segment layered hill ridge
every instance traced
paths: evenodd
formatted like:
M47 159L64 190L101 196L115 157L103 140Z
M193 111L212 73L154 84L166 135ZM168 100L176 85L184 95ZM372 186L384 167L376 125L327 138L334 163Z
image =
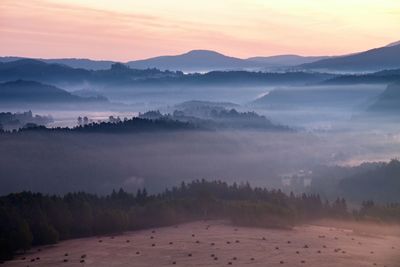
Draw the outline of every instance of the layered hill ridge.
M162 70L179 70L192 72L197 71L203 72L217 70L232 70L253 69L262 70L272 68L290 67L301 64L313 62L327 57L313 57L294 55L258 56L248 58L244 59L225 55L216 51L199 49L176 55L167 55L138 60L134 60L123 63L135 69L139 69L156 68ZM79 68L89 70L108 70L116 61L73 58L45 59L38 58L36 59L30 59L52 64L58 64L74 68ZM0 62L5 63L20 60L28 59L28 58L8 56L10 57L0 57Z
M55 103L64 102L70 102L77 103L75 102L95 101L99 101L100 99L88 97L89 98L85 98L74 95L64 90L54 86L34 81L19 80L0 83L0 102L44 102L48 103L57 102ZM105 102L105 99L100 100Z
M312 70L335 71L355 72L359 72L378 71L386 69L393 69L400 68L400 43L396 42L384 47L376 48L366 51L350 55L331 58L329 58L306 64L301 64L298 68Z
M400 82L397 82L392 84L388 85L384 92L381 93L378 97L376 101L370 106L369 111L376 112L396 112L396 113L400 111Z

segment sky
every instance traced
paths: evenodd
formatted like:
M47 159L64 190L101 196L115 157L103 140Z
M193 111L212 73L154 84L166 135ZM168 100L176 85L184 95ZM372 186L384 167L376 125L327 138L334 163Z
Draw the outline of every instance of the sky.
M366 50L400 40L400 0L394 0L197 0L0 0L0 56L17 56L51 58L73 57L125 61L147 58L155 56L180 54L195 49L205 49L214 50L232 56L244 58L254 56L266 56L282 54L317 55L341 55Z

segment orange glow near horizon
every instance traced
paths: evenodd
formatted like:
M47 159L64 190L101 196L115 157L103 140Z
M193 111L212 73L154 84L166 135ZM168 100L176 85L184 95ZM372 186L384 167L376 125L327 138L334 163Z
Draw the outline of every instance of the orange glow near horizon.
M194 49L210 49L232 56L242 57L275 55L280 54L323 55L335 55L351 53L385 45L400 39L400 14L400 0L281 0L277 1L261 0L204 0L200 1L168 0L116 0L112 1L106 0L0 0L0 56L18 56L52 58L70 57L114 60L125 61L169 54L179 54Z

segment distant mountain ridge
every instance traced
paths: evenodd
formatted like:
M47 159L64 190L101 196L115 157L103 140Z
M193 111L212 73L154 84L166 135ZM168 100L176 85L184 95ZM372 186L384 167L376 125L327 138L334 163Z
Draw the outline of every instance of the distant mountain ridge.
M281 55L265 57L260 56L243 59L235 57L231 57L211 50L193 50L180 55L166 56L162 56L143 60L131 61L126 64L133 68L158 68L162 70L166 70L199 71L222 70L266 70L271 68L288 67L311 62L326 58L327 57L306 57L295 55Z
M155 78L172 77L181 75L183 74L172 72L162 72L156 69L148 70L137 70L131 69L125 65L120 63L113 63L110 68L106 70L89 70L78 68L73 68L66 65L51 63L46 63L39 60L29 59L20 59L20 60L5 62L0 62L0 81L27 80L33 80L39 82L52 84L57 86L66 84L71 85L75 84L96 83L127 83L149 78Z
M330 58L327 56L309 56L289 55L276 55L278 56L258 57L252 57L247 59L247 61L251 61L268 64L265 66L276 66L274 67L280 66L284 67L287 66L293 66L314 62L320 60Z
M257 56L246 58L242 58L227 56L216 51L199 49L176 55L167 55L138 60L134 60L123 63L132 68L137 69L141 69L156 68L162 70L166 70L190 72L205 72L223 70L252 70L271 71L294 67L298 69L312 70L337 71L371 72L389 69L400 68L400 41L396 41L385 46L347 55L330 57L326 56L303 56L288 54L284 55L264 56ZM107 70L114 64L119 62L107 60L95 60L80 58L38 59L35 60L47 63L55 63L75 68L79 68L87 70ZM9 62L22 59L29 59L21 57L0 57L0 62Z
M331 58L323 59L315 62L304 64L298 66L299 69L327 71L361 72L370 72L379 71L387 69L393 69L400 68L400 44L392 43L387 46L373 49L366 51L350 55Z
M175 71L179 70L189 72L204 72L220 70L262 70L293 66L301 64L313 62L328 57L310 57L294 55L261 56L244 59L235 57L227 56L221 53L209 50L192 50L186 53L178 55L173 55L154 57L146 59L129 61L123 64L135 69L141 69L156 68L162 70L171 70ZM97 60L73 58L47 59L36 58L38 59L31 59L51 64L55 63L75 68L79 68L87 70L104 70L108 69L117 62L104 60ZM18 60L29 59L21 57L0 57L0 62L6 63Z
M386 46L386 47L397 46L395 45L400 45L400 41L396 41L396 42L391 43Z
M178 70L189 71L214 70L228 69L247 68L255 67L250 63L245 60L233 57L226 56L218 52L207 50L193 50L183 54L171 56L163 56L140 60L127 62L127 65L133 68L141 69L150 68L157 68L163 70Z
M42 82L47 82L52 81L56 82L63 81L67 76L69 79L69 81L75 81L79 82L83 80L90 75L90 71L83 69L75 69L64 65L52 63L46 63L39 60L29 59L20 59L15 61L5 62L0 63L0 81L9 81L21 79L24 80L30 80Z
M83 59L77 58L71 58L49 59L35 58L13 57L0 57L0 62L8 62L25 59L30 59L40 61L47 63L51 63L64 65L73 68L79 68L89 70L102 70L109 69L113 63L118 63L114 61L100 60Z
M50 64L36 60L28 59L23 59L10 62L0 63L0 81L27 80L33 80L38 82L50 84L64 88L73 86L75 90L84 89L80 87L96 86L101 90L104 88L112 88L128 86L165 88L171 86L190 86L223 85L235 86L252 85L285 84L300 84L321 82L335 76L327 74L299 72L279 72L275 73L240 71L214 71L203 74L190 74L186 75L179 71L161 71L157 69L131 69L129 66L119 63L112 64L110 69L93 71L82 69L77 69L54 63Z

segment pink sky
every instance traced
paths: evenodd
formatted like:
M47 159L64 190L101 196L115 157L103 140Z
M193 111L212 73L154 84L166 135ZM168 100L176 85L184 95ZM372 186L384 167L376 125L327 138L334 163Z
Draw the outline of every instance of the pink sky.
M206 49L215 50L231 56L244 57L283 54L320 55L335 55L355 52L381 46L400 39L400 12L400 0L326 0L322 1L310 0L281 0L277 1L259 0L212 0L192 1L184 0L46 0L0 0L0 56L20 56L49 58L72 57L116 60L125 61L169 54L179 54L194 49Z

